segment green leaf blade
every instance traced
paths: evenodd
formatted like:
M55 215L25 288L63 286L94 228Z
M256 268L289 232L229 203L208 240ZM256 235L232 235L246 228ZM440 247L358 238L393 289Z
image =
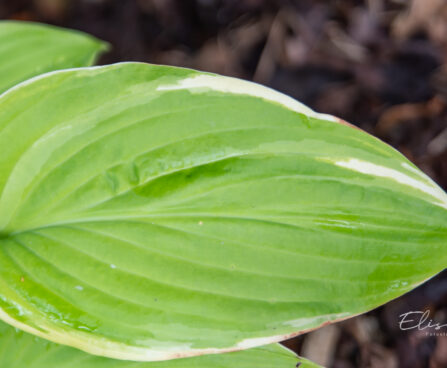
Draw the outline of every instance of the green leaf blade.
M282 368L295 368L298 363L307 364L305 360L298 357L292 352L279 345L272 345L244 351L218 355L213 355L160 362L142 362L120 361L87 354L79 350L61 345L58 345L17 330L0 322L0 363L1 367L16 368L107 368L113 367L118 368L208 368L269 368L273 367ZM299 367L307 367L305 364Z
M329 322L360 314L402 294L443 269L446 263L447 198L441 189L392 148L365 133L318 115L289 98L254 84L184 69L128 63L104 67L58 72L4 94L0 99L0 188L0 299L1 319L39 336L93 353L123 359L154 360L249 348L276 342Z
M27 79L43 73L51 72L55 70L89 66L93 64L101 53L109 49L107 44L81 32L62 29L57 27L35 23L16 21L0 21L0 93L17 84Z

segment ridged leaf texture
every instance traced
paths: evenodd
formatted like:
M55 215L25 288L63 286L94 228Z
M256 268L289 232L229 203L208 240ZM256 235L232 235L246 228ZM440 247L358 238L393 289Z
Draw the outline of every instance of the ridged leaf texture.
M49 340L108 357L137 360L158 360L243 349L279 341L322 325L368 311L408 291L443 269L446 265L447 227L447 196L439 187L394 149L375 138L332 117L315 113L289 97L252 83L191 70L135 63L124 63L110 66L55 72L22 84L0 96L0 317L8 323Z

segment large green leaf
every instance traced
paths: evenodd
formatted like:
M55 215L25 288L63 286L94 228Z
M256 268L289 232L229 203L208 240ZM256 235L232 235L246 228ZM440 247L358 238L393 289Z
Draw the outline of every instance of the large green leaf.
M134 360L154 360L247 348L279 341L312 328L367 311L410 290L445 267L447 260L447 195L395 150L366 133L317 114L290 98L260 86L238 80L177 68L128 63L102 67L56 72L23 84L0 96L0 317L9 323L47 339L106 356Z
M24 80L42 73L60 69L88 66L94 63L98 55L107 48L106 44L88 35L76 31L66 30L51 26L33 23L12 21L0 21L0 93Z
M159 362L134 362L118 360L91 355L70 347L55 344L14 329L6 324L0 323L0 366L4 368L113 368L236 368L293 368L297 367L304 368L310 368L319 367L312 363L298 357L290 351L279 345L274 345L237 352L218 355L212 355Z

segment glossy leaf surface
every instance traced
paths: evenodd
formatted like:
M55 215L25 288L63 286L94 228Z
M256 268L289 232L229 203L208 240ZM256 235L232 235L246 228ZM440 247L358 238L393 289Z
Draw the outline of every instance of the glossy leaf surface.
M274 345L237 352L217 355L212 355L159 362L136 362L115 360L88 354L76 349L52 343L15 329L0 322L0 367L11 368L143 368L265 368L295 368L297 364L301 368L312 368L319 367L308 361L299 358L292 352L279 345Z
M25 83L0 97L0 318L31 333L96 354L131 360L156 360L253 347L278 341L323 324L367 311L410 290L445 267L447 239L447 198L445 193L394 149L361 131L314 112L286 96L248 82L177 68L130 63L58 72Z
M106 44L86 34L76 31L63 29L42 24L14 21L0 21L0 93L22 81L43 73L61 69L90 66L94 63L99 53L107 49Z

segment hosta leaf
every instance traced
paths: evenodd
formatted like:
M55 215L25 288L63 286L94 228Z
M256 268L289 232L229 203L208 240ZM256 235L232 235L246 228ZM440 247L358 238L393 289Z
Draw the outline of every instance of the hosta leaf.
M93 64L99 54L107 48L106 44L88 35L76 31L66 30L51 26L41 24L15 21L0 21L0 93L24 80L42 73L60 69L88 66Z
M294 368L298 366L302 368L311 368L318 367L307 361L298 357L290 351L279 345L274 345L237 352L217 355L209 355L197 357L159 362L136 362L117 360L91 355L70 347L49 342L15 329L0 322L0 366L7 368L127 368L249 368Z
M445 193L394 149L365 133L310 110L286 96L248 82L177 68L130 63L58 72L25 83L0 97L0 303L2 319L31 333L96 354L125 359L154 360L247 348L279 341L312 328L367 311L411 289L446 267L447 199Z

